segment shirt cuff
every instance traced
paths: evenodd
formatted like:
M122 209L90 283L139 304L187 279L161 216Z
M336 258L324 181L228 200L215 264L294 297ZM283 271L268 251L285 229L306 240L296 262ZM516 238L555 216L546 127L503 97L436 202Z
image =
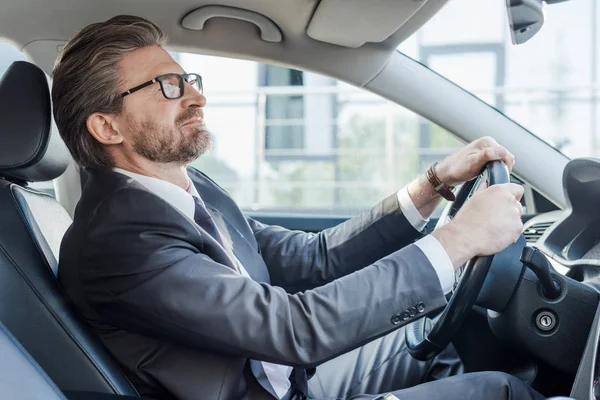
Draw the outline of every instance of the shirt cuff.
M408 190L408 186L407 186L398 191L397 195L399 206L403 214L411 225L418 231L422 232L430 219L424 219L414 204L409 194Z
M436 272L444 294L448 294L453 288L455 281L454 269L451 261L446 251L437 239L431 235L428 235L414 243L415 245L420 248L434 268Z

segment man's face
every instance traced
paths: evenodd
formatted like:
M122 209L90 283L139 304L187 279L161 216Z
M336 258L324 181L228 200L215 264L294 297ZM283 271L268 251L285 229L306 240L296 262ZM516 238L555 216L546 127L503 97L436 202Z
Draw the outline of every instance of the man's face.
M183 97L173 100L164 98L158 82L124 97L122 113L117 117L120 132L124 139L122 148L126 156L131 156L132 152L153 162L164 163L186 164L194 160L207 151L211 145L211 137L205 126L202 108L206 103L206 98L186 82ZM123 83L118 92L123 92L166 73L185 73L180 65L175 62L167 51L158 46L153 46L133 51L123 58L120 65Z

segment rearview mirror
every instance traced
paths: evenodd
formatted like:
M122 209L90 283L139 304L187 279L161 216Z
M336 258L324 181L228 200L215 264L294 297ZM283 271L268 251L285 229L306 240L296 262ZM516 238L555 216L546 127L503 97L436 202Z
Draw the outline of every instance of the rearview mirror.
M562 2L568 0L506 0L506 4L511 38L512 43L516 45L521 44L526 42L539 32L544 23L544 8L546 4L552 4Z

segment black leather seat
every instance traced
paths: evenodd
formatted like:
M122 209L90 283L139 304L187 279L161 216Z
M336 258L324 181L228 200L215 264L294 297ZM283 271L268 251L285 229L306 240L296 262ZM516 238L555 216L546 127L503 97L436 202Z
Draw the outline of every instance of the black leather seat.
M72 392L66 397L36 362L7 329L0 323L0 364L0 398L14 400L68 400L93 400L134 400L134 397L103 393L89 392Z
M2 356L0 359L0 398L15 400L28 399L61 400L66 399L60 391L37 364L20 345L8 331L0 324L0 353Z
M35 65L20 61L12 64L0 81L0 320L40 365L61 390L137 395L136 391L95 335L91 333L67 300L56 279L58 253L63 234L71 223L69 215L55 199L48 195L28 188L27 182L46 181L59 177L67 167L70 157L52 122L50 97L46 74ZM0 362L5 355L0 350Z

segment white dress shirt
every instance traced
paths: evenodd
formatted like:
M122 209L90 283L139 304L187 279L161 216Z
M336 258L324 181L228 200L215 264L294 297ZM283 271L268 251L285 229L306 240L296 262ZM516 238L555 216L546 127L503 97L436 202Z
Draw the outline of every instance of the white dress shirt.
M454 268L450 259L446 251L437 239L431 235L427 235L415 243L427 257L436 272L442 288L445 294L450 292L455 282ZM399 191L397 195L400 207L403 214L415 229L421 232L426 226L428 219L424 219L415 206L410 197L408 191L407 185Z
M203 202L195 187L191 182L187 191L178 186L167 181L138 174L118 168L113 168L114 171L121 173L134 179L158 196L162 198L190 219L194 220L195 204L193 196ZM446 294L451 290L454 283L454 269L448 255L437 239L429 234L415 243L425 255L433 266L436 272L443 290ZM287 393L291 386L289 377L293 369L292 367L265 362L261 362L270 383L280 399ZM402 212L412 226L419 231L423 230L428 221L422 217L410 198L407 186L397 193L398 202ZM236 259L241 274L249 278L247 271L240 262Z

